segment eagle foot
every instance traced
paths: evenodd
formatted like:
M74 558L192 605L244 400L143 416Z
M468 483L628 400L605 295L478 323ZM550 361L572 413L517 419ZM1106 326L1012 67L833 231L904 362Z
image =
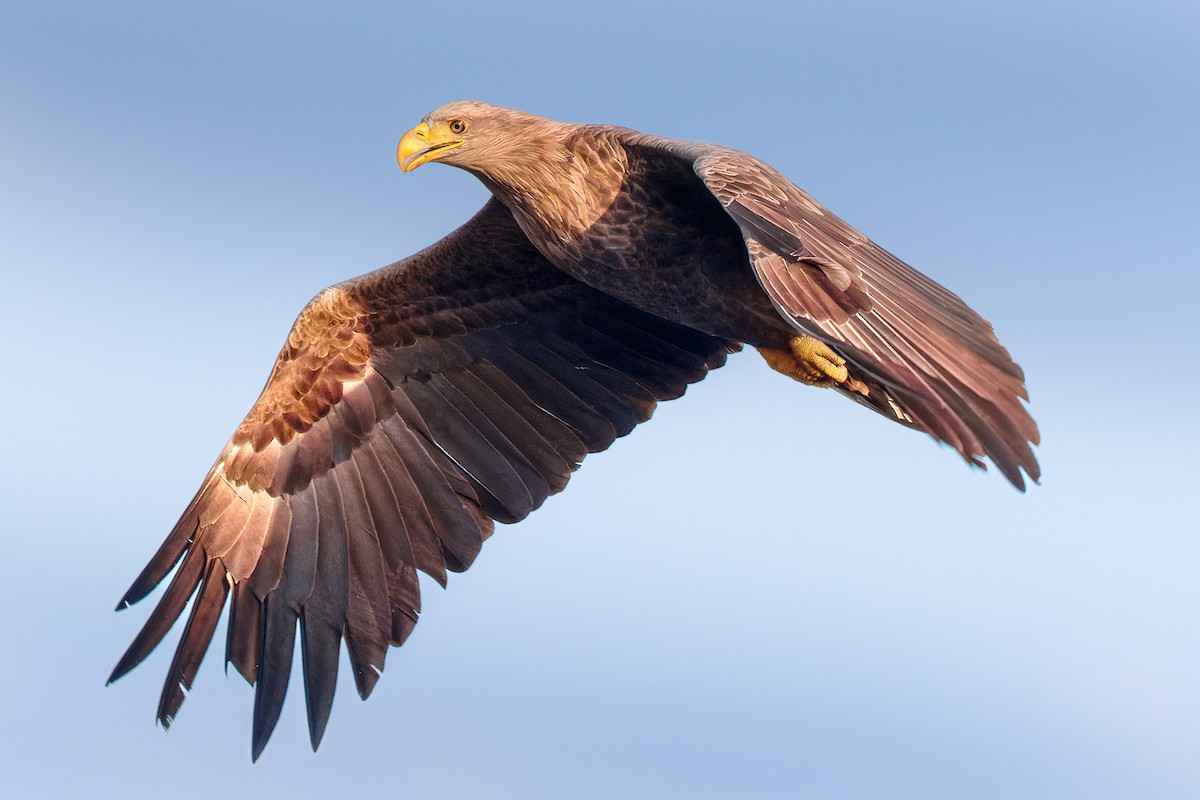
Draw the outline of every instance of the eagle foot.
M849 387L858 390L859 382L850 378L845 359L820 340L806 335L794 337L789 343L789 351L766 348L756 348L771 368L807 385L826 387L851 382Z

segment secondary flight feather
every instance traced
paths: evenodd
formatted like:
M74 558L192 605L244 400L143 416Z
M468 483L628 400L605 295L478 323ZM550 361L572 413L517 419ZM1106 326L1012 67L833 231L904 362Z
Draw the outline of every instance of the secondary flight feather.
M760 160L725 147L663 139L612 126L566 124L472 101L459 101L432 112L401 139L397 156L405 172L435 160L473 172L494 195L463 227L418 254L320 293L298 316L261 395L220 454L177 524L121 600L119 609L143 599L174 570L169 586L109 678L114 681L143 661L192 602L160 700L158 719L171 725L227 606L226 660L255 687L251 755L257 760L275 727L287 690L299 633L311 744L317 748L329 717L343 643L362 698L371 693L389 652L411 634L420 610L418 570L445 585L447 572L467 569L497 522L517 523L562 488L587 454L603 450L744 346L755 347L773 368L805 384L830 388L905 426L926 432L980 467L988 457L1018 489L1040 474L1031 446L1039 442L1021 372L985 321L953 294L878 247Z

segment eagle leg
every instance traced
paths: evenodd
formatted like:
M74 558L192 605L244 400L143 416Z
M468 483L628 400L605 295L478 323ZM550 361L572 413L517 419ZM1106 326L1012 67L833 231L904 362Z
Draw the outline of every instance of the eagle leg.
M771 368L804 384L827 388L837 384L845 384L852 389L866 395L866 387L860 382L851 377L845 359L823 342L813 337L802 335L790 339L788 351L766 348L756 348Z

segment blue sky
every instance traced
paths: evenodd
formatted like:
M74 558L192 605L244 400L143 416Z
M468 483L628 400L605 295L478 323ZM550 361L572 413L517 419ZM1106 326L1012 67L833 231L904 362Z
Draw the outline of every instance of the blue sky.
M623 2L575 8L552 3L359 5L211 3L187 10L161 3L0 4L0 327L10 350L3 403L9 448L0 465L5 507L0 727L0 793L11 796L201 797L229 789L456 797L1184 798L1200 795L1200 539L1197 522L1197 218L1200 213L1200 17L1193 3L806 3L690 3L685 10ZM972 474L952 453L833 396L795 385L743 354L606 453L591 457L564 493L519 526L498 530L471 571L427 592L422 622L365 705L344 680L321 752L310 754L297 692L261 762L248 764L252 691L209 657L171 733L154 730L153 717L169 647L112 688L102 682L147 611L110 609L167 531L258 391L294 315L320 288L409 254L458 226L486 196L471 176L436 165L404 177L393 162L396 139L432 107L466 96L567 120L617 123L665 135L720 142L761 156L886 247L953 289L988 317L1028 375L1046 480L1022 497L995 474Z

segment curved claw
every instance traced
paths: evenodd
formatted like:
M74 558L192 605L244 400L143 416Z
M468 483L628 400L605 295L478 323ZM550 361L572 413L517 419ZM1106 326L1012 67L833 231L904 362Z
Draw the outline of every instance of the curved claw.
M758 347L759 352L773 369L807 385L826 387L850 382L850 388L859 391L855 384L862 385L851 379L845 359L823 342L813 337L802 335L793 338L789 343L789 351Z

